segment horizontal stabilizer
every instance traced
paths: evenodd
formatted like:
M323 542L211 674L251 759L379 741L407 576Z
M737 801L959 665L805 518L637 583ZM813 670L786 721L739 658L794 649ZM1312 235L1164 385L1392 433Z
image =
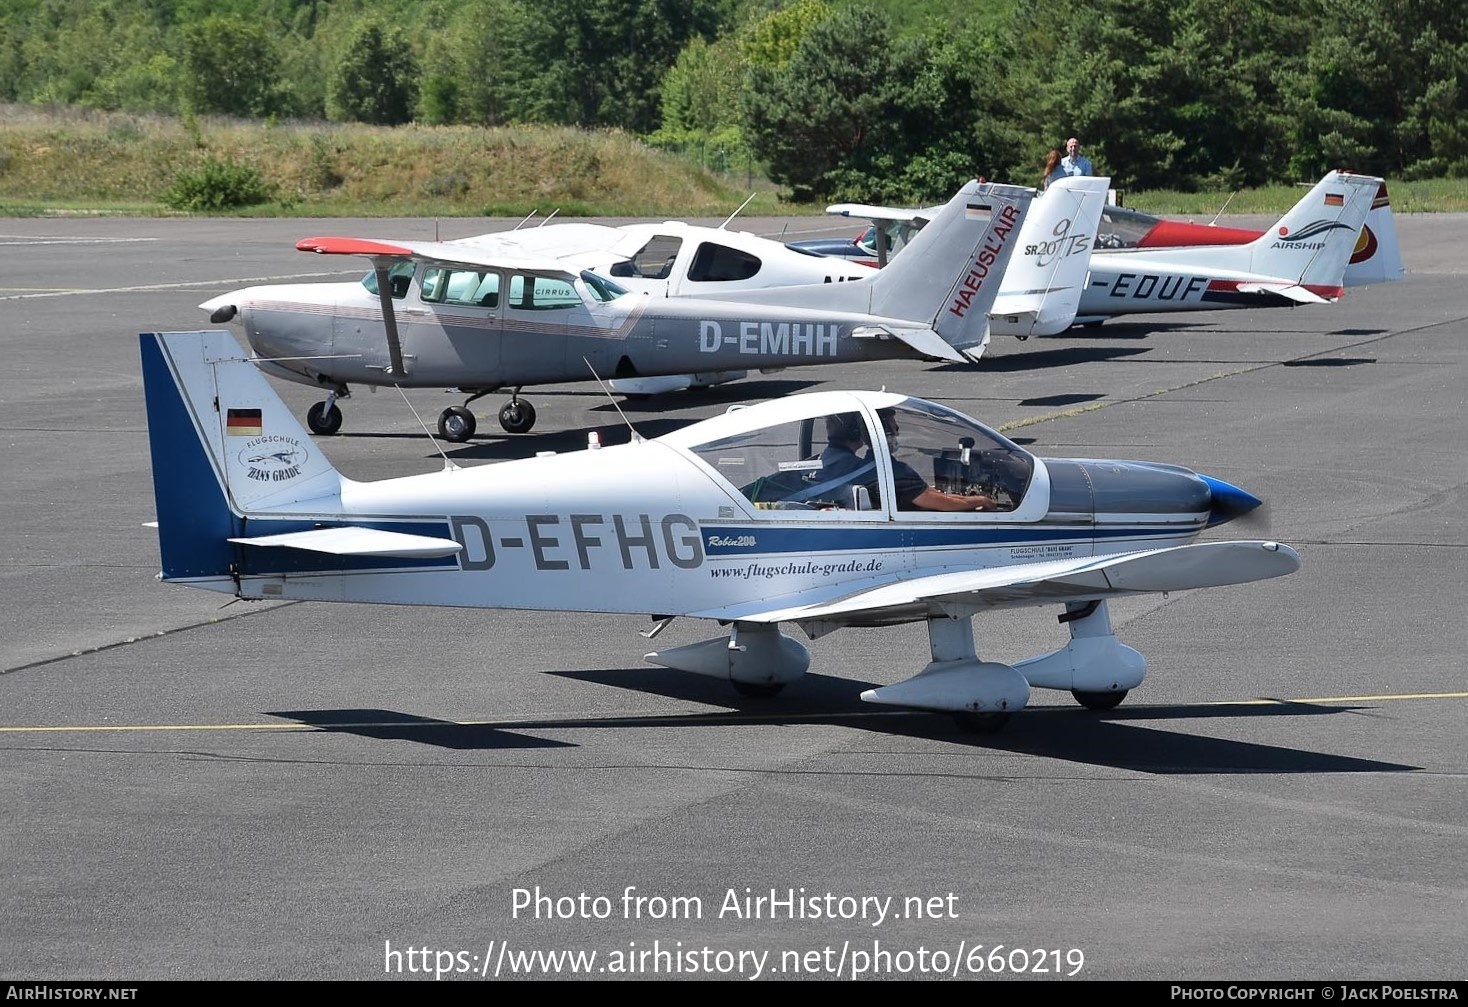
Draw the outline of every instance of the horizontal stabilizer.
M249 538L230 538L231 542L253 546L289 548L334 555L394 558L438 558L453 555L463 550L461 544L454 540L360 527L348 526Z
M1280 295L1298 303L1331 303L1333 299L1325 298L1301 285L1286 283L1254 282L1240 282L1237 286L1237 290L1242 293L1266 293Z
M888 337L895 338L905 343L924 356L955 362L964 362L967 358L942 338L932 329L915 327L907 328L888 325L855 326L852 333L853 338L877 338Z

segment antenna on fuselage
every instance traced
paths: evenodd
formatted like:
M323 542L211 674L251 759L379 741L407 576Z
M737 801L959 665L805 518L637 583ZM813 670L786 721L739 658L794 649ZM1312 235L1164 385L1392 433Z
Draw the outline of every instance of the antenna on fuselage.
M559 213L559 207L548 215L546 217L538 227L542 227L552 219Z
M517 231L527 223L532 218L538 213L538 210L532 210L529 214L520 221L511 231Z
M1218 220L1222 215L1233 198L1237 195L1237 191L1230 194L1230 195L1218 212L1210 222L1209 226L1215 226Z
M633 442L642 442L644 439L631 423L613 396L609 388L602 379L588 359L583 354L583 360L604 392L608 396L609 400L623 421L628 426Z
M743 209L745 209L758 193L751 193L751 195L722 223L718 229L725 229Z

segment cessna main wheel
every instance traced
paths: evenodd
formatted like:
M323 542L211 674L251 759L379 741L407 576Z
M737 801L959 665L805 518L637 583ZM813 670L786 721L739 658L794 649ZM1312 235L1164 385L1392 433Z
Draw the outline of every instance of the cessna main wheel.
M328 436L336 434L341 428L343 421L343 417L339 408L333 403L328 410L324 401L313 404L309 409L306 418L309 429L314 433L318 435Z
M445 440L455 443L467 442L474 434L478 423L472 411L463 406L455 406L444 409L439 418L439 433Z
M532 404L528 401L515 399L505 404L499 412L499 421L502 427L506 432L514 434L526 433L533 428L536 418L536 412Z
M1072 690L1072 694L1078 703L1090 711L1104 711L1114 709L1128 696L1128 690L1114 691L1084 691Z

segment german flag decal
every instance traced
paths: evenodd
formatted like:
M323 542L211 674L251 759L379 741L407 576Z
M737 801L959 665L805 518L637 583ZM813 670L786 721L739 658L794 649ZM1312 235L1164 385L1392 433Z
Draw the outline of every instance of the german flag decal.
M1344 198L1343 194L1337 193L1327 193L1324 197L1324 203L1328 206L1342 206L1344 202Z
M258 409L242 409L230 408L227 412L226 430L230 436L259 436L263 435L262 411Z

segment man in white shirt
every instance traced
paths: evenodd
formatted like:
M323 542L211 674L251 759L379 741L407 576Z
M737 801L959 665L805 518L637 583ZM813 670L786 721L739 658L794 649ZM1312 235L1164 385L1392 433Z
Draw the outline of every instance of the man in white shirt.
M1062 173L1072 176L1091 176L1095 174L1091 160L1080 153L1080 143L1076 137L1072 137L1067 140L1066 147L1067 154L1060 162L1059 168Z

